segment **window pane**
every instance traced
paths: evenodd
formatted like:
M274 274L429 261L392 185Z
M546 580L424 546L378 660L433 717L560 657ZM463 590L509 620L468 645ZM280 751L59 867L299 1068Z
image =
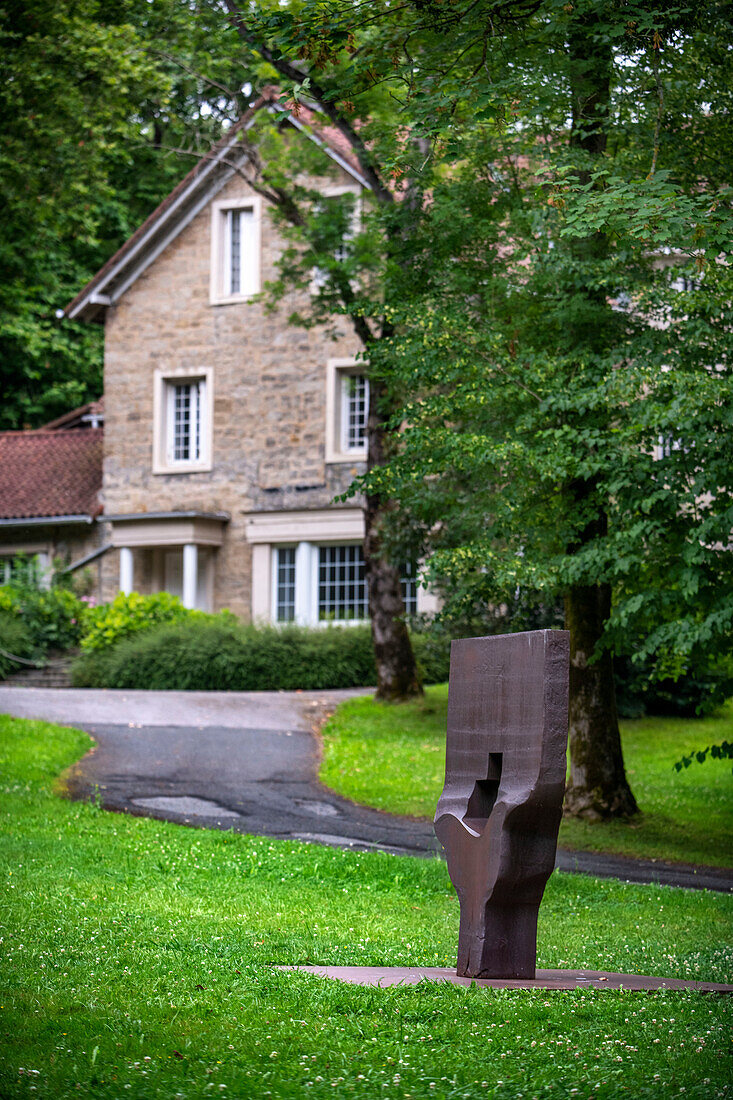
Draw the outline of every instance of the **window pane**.
M416 569L411 563L404 563L401 567L401 592L407 615L415 615L417 612L417 596Z
M276 559L276 621L281 622L289 622L294 620L295 614L295 556L296 552L294 548L282 548L277 550Z
M232 209L229 213L230 243L230 280L229 293L234 294L241 294L241 211Z
M201 453L201 412L203 381L177 383L172 385L173 400L172 405L172 457L175 462L199 461Z
M362 547L358 545L320 547L319 553L318 615L319 621L345 621L362 620L368 618L368 597L364 566Z
M361 450L366 444L366 433L369 399L368 379L363 375L351 374L343 374L341 378L342 398L342 446L344 451Z

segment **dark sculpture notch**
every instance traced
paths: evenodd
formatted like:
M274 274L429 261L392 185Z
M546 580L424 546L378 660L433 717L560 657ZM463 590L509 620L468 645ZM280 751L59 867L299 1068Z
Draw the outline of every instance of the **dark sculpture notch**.
M457 974L467 977L535 978L538 910L547 880L553 871L565 784L568 719L569 637L566 631L542 630L509 635L457 640L452 643L450 674L445 784L435 814L435 831L446 852L449 872L461 903Z

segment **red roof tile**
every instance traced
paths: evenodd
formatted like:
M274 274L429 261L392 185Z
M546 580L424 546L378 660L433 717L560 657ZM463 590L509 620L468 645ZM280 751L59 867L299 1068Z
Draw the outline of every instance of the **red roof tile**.
M70 515L97 515L101 510L99 499L102 481L103 429L8 432L0 433L0 517L4 519Z

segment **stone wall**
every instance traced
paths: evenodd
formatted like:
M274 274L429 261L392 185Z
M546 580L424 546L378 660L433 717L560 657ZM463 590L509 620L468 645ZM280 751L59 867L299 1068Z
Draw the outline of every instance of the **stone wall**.
M359 344L346 324L336 340L322 331L305 331L287 324L289 313L304 304L294 294L284 300L276 312L267 314L263 302L210 305L211 210L208 206L193 220L107 312L105 359L105 447L103 499L106 514L182 511L227 512L232 516L216 556L214 608L228 607L248 619L251 605L251 548L245 541L243 517L247 512L328 506L336 493L344 491L359 468L353 464L326 465L326 360L355 355ZM153 391L155 370L200 369L213 368L213 464L210 472L153 474ZM262 206L262 282L276 277L275 261L281 246L264 202ZM119 556L116 551L106 555L102 569L104 599L117 591ZM249 198L245 183L235 177L215 199ZM336 183L351 182L345 174Z

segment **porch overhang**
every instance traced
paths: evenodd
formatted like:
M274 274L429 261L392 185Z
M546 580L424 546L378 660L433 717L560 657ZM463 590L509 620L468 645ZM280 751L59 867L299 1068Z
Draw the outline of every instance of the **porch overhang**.
M114 548L145 548L190 545L206 547L218 547L222 545L225 526L231 516L224 512L210 513L194 511L119 514L104 516L105 521L111 525L110 541Z

